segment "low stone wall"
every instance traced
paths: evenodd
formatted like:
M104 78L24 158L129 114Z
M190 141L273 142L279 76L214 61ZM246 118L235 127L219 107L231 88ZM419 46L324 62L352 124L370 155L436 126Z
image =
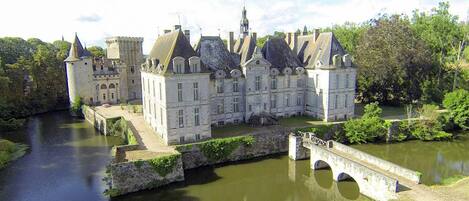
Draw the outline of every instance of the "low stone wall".
M95 111L92 107L84 105L83 104L82 111L84 116L86 120L102 133L102 134L107 135L108 135L109 129L108 125L110 121L114 121L114 119L118 120L117 119L119 118L115 118L112 119L106 118Z
M387 161L350 147L337 142L333 142L333 148L342 152L347 153L361 160L366 162L377 166L387 171L400 176L417 183L420 183L421 179L421 173L408 169Z
M110 166L111 187L108 191L108 194L112 197L142 190L156 188L170 183L184 180L184 174L183 165L180 154L174 154L176 155L162 156L154 159L134 161L118 163L112 163Z
M210 143L210 141L178 146L177 149L182 155L182 160L184 169L190 169L199 167L227 162L245 160L268 155L287 152L288 150L288 135L289 131L286 129L279 129L274 131L270 130L268 132L252 135L253 139L253 143L249 145L245 143L241 143L227 156L216 160L212 159L203 151L204 143ZM218 138L213 140L219 140Z

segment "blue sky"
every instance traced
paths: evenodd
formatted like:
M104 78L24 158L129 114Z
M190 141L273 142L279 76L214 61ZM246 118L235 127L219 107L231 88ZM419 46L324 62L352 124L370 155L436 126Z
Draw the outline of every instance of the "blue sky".
M158 35L180 21L184 29L190 29L193 43L197 40L201 33L205 35L220 35L225 38L229 31L239 32L239 21L241 16L242 0L83 0L76 1L62 0L3 0L0 4L3 9L0 13L0 37L9 36L17 36L25 38L36 37L49 42L59 39L63 35L67 41L72 39L74 32L78 32L79 37L87 46L96 45L104 46L104 38L115 35L144 37L144 52L149 52L152 45ZM438 5L439 1L429 0L335 0L331 1L319 0L292 0L288 1L276 0L246 0L246 6L251 29L261 35L269 34L276 30L288 32L293 31L305 25L309 28L330 26L334 24L341 24L347 21L356 22L362 22L374 17L381 13L402 13L409 14L415 9L426 11ZM466 19L469 8L468 0L450 0L451 12L460 16L460 19Z

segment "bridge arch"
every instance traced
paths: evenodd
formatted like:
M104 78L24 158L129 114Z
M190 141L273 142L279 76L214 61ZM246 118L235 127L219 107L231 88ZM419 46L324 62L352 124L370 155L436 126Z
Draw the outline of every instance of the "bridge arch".
M360 185L356 179L352 176L344 172L341 173L337 175L337 187L340 194L340 195L349 200L355 200L359 198L360 194Z
M332 169L332 167L325 161L321 160L317 160L313 163L311 164L313 164L313 168L311 168L315 170L322 169Z

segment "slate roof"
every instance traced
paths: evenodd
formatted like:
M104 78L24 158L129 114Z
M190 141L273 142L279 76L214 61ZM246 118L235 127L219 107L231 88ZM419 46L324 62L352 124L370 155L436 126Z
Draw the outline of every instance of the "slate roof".
M331 31L326 33L321 33L314 44L309 44L304 51L303 61L306 68L314 68L317 61L321 61L322 64L326 66L334 64L332 59L334 55L338 54L342 56L346 54L345 50L342 47Z
M162 73L172 73L173 71L172 59L179 56L185 59L185 72L188 73L190 72L189 66L188 59L193 56L198 56L192 47L190 43L180 29L170 32L158 37L152 48L148 57L152 59L157 59L158 64L162 64L163 66ZM201 72L208 72L202 61L201 66Z
M239 64L239 57L233 56L237 54L230 53L224 44L222 39L218 36L202 36L197 44L195 48L196 53L200 56L201 60L209 70L213 71L220 70L229 70L233 69L238 68Z
M83 47L76 33L75 36L75 37L71 45L70 51L69 52L69 56L64 60L67 61L76 61L83 57L87 57L91 56L91 53Z
M285 40L282 38L272 37L267 40L262 49L262 53L264 58L272 64L271 68L272 67L279 69L280 73L286 67L291 67L294 71L294 68L303 66L301 61L300 61L289 47Z
M251 36L247 36L243 39L243 43L241 48L239 52L240 57L241 55L240 64L244 64L245 63L249 60L251 59L253 53L256 46L256 39Z

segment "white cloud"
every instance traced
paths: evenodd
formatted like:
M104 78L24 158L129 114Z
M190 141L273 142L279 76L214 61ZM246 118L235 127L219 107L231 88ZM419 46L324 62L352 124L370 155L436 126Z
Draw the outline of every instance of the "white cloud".
M242 0L201 0L197 1L185 0L82 0L78 3L74 1L52 0L33 1L29 0L4 0L0 5L4 8L0 14L0 37L7 36L17 36L25 38L36 37L46 41L52 41L60 39L63 34L66 39L72 40L74 32L78 32L80 39L88 45L104 45L104 37L119 35L144 37L144 52L149 52L152 45L157 36L165 29L169 29L180 21L184 28L191 30L192 42L196 41L202 29L203 35L219 35L225 38L229 30L239 32L239 21L241 16ZM275 30L284 31L293 31L306 25L310 28L329 26L349 21L356 22L362 22L374 17L379 13L403 13L410 14L413 9L427 10L438 5L438 1L432 0L336 0L332 1L318 0L293 0L289 1L277 0L258 0L246 2L251 29L262 35L271 33ZM465 19L468 7L467 0L451 0L451 13L459 15L461 19Z

